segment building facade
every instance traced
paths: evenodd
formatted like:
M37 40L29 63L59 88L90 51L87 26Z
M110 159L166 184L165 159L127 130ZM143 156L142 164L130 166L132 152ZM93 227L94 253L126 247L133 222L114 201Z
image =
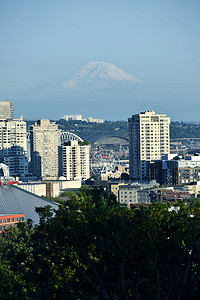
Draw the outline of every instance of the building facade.
M193 183L200 181L200 156L189 155L185 156L185 159L180 159L177 155L173 155L177 159L171 158L166 155L162 157L162 160L158 160L153 162L149 164L149 170L148 168L149 176L149 180L156 180L159 184L169 186L181 185L185 185Z
M13 101L11 100L0 100L0 120L12 120L13 118Z
M39 179L46 180L56 180L58 177L58 148L60 144L60 130L58 129L58 125L53 122L43 119L38 121L33 125L30 126L30 135L31 169L31 173Z
M135 204L139 204L143 203L148 204L152 201L149 200L151 199L150 194L151 194L151 190L159 186L158 185L155 181L153 181L145 184L134 183L126 185L121 185L119 186L118 197L118 202L123 205L130 206Z
M14 227L17 223L21 222L24 222L25 220L25 214L21 213L22 214L0 214L0 236L5 230L9 230L13 225Z
M0 158L1 162L5 164L9 167L10 175L13 176L17 176L22 177L28 174L28 170L27 147L27 142L26 123L23 119L23 117L19 118L21 119L5 120L0 121Z
M61 172L64 177L68 180L72 180L76 178L81 178L82 180L86 180L91 177L90 176L90 145L79 145L78 141L70 141L61 146L62 152L62 170Z
M170 153L170 118L163 114L157 114L153 111L148 111L138 114L134 115L128 119L129 131L129 170L131 179L140 181L144 180L148 180L148 164L155 160L159 160L165 154Z

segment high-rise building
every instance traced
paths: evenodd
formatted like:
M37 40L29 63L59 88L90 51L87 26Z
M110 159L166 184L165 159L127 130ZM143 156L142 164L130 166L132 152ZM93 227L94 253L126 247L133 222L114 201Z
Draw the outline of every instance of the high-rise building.
M90 145L80 145L79 146L78 141L70 141L68 142L62 146L62 175L68 180L72 180L76 178L80 178L83 180L90 178Z
M10 120L13 119L13 101L11 100L0 100L0 120L8 120L6 119Z
M27 140L26 123L23 119L23 117L19 118L21 119L17 119L0 121L0 158L1 162L6 164L9 168L10 174L12 176L17 176L22 177L28 173L28 169L27 148Z
M129 129L129 166L130 178L134 180L148 180L148 163L161 158L164 154L170 154L170 118L163 114L157 114L153 111L146 111L139 114L134 115L128 119Z
M33 125L30 126L30 137L31 159L31 170L32 174L43 180L54 180L58 178L58 148L60 144L60 130L58 129L58 125L53 122L43 119L38 121Z

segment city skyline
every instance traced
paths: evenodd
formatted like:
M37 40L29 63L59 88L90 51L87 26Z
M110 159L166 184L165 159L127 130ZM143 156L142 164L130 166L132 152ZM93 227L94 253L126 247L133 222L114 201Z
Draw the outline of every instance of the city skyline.
M199 121L200 69L199 50L200 4L198 0L186 1L171 0L166 2L155 0L150 2L146 0L138 1L108 1L94 2L87 0L83 2L77 0L71 3L61 0L57 2L51 1L22 1L0 2L0 23L1 29L0 36L2 44L0 51L1 70L0 100L15 100L15 117L19 117L22 111L26 119L59 119L65 114L81 114L109 120L127 120L130 114L134 114L140 111L154 110L159 113L164 112L171 117L171 121ZM79 71L90 63L99 61L111 64L143 82L137 85L129 86L122 84L103 89L83 88L70 90L63 88L63 84L71 80Z

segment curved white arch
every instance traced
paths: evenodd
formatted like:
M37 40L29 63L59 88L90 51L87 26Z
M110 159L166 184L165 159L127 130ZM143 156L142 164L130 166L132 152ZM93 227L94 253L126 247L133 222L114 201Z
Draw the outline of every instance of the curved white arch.
M2 163L0 163L0 169L4 170L3 171L4 177L9 177L9 167L6 165Z
M83 139L82 139L77 135L71 132L61 132L60 136L61 142L61 143L65 141L73 141L75 140L83 142Z

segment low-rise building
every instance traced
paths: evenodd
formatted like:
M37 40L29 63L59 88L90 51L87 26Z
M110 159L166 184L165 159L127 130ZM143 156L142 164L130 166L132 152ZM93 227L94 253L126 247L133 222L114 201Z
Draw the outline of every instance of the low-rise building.
M17 214L0 214L0 234L2 234L5 230L9 230L13 225L14 227L17 223L21 222L24 222L25 220L25 215L24 213L21 213Z
M150 198L151 190L154 188L156 188L160 185L153 181L149 183L134 183L126 185L120 185L119 188L119 192L118 197L120 204L124 205L129 206L137 204L143 204L141 203L150 204L151 202L151 196Z
M34 194L24 190L16 186L8 184L4 184L0 186L0 213L2 216L5 215L14 215L19 214L19 211L25 215L25 220L26 222L29 218L30 219L32 220L34 225L39 224L39 220L40 220L39 216L36 212L36 207L40 207L51 206L53 210L54 209L58 210L58 204L47 199L38 196Z
M18 185L17 186L22 189L32 193L39 196L50 197L55 198L59 196L62 192L68 189L77 189L81 187L81 178L74 180L68 180L48 181L43 181L39 182L39 181L34 182L30 182L24 183L26 182L18 183Z
M128 185L128 183L120 182L108 182L107 190L109 195L112 193L116 196L116 200L119 201L119 187L123 185Z
M191 198L195 196L195 195L190 193L189 191L185 190L174 190L173 188L171 189L158 189L156 192L156 198L157 202L163 202L161 203L168 202L174 202L179 200L183 200L187 201L191 199Z

